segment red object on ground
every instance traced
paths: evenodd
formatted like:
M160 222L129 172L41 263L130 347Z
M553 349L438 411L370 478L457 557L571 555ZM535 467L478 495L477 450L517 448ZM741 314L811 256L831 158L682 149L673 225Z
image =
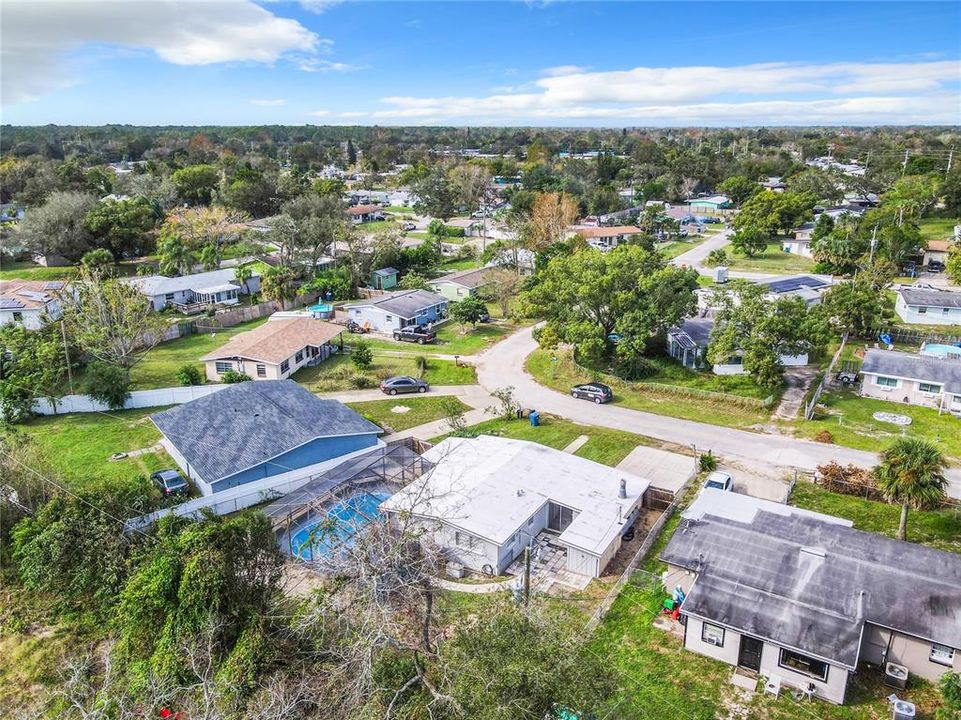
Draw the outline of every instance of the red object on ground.
M160 717L165 720L173 716L173 712L169 708L163 707L160 711Z
M677 607L672 611L671 616L674 621L678 621L680 616L680 607Z

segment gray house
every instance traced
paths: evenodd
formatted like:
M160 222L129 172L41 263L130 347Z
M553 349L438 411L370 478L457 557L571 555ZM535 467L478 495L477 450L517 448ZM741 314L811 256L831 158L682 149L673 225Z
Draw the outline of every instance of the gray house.
M895 307L896 314L907 323L934 325L961 325L961 292L950 292L937 290L904 288L897 291L897 297Z
M865 397L937 408L943 412L961 413L961 360L956 356L937 357L877 349L870 349L866 351L860 372L862 376L861 395ZM927 346L924 352L930 352Z
M338 401L319 398L292 380L265 380L260 382L242 382L223 390L152 415L151 419L164 436L162 444L189 478L194 481L205 495L268 477L291 473L309 475L312 466L376 445L381 428Z
M437 322L447 317L448 300L443 296L423 290L408 290L393 292L350 303L346 307L349 320L378 332L390 333L394 330L413 325L421 325Z
M961 556L853 529L850 521L730 492L705 489L683 514L681 522L660 558L669 565L664 577L667 590L680 586L686 595L679 611L685 623L685 648L780 681L782 685L803 689L822 699L843 705L849 676L866 663L901 674L914 674L933 682L947 672L961 670Z
M198 312L208 305L229 305L238 304L241 295L260 291L260 278L256 271L246 283L241 283L236 280L234 267L219 270L175 277L156 275L129 278L125 281L134 285L149 298L155 310L161 310L169 305L186 312Z

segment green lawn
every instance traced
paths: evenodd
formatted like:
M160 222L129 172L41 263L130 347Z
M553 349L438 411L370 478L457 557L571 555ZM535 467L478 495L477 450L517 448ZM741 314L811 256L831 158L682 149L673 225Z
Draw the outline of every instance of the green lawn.
M824 392L819 403L820 407L812 421L798 422L794 427L799 436L811 438L823 431L830 432L835 443L848 447L876 451L891 441L902 436L912 436L924 438L936 444L947 457L961 458L961 420L948 414L939 415L935 409L860 397L855 391ZM904 428L873 419L873 413L878 411L898 413L912 417L912 424Z
M949 240L953 235L953 230L955 225L961 224L961 219L957 218L926 218L920 222L920 227L921 237L923 241L934 240Z
M439 275L446 274L452 272L482 267L484 263L479 259L465 259L461 260L450 260L440 264L437 269Z
M809 482L798 482L791 494L790 505L852 520L855 528L866 531L894 537L898 528L901 509L899 505L867 500L849 495L835 493ZM911 510L908 517L908 540L947 551L961 553L961 511L953 509L931 511Z
M394 398L366 402L348 403L348 405L369 420L386 429L390 428L396 432L445 418L444 400L456 402L463 412L471 409L456 398L448 397L420 397ZM407 409L398 412L401 407Z
M735 250L728 244L723 248L731 259L729 265L733 270L741 271L780 274L808 273L813 271L815 264L813 259L790 253L784 252L781 248L781 242L778 240L769 244L765 252L748 257Z
M572 385L598 379L610 385L614 392L614 403L628 408L681 418L731 427L743 428L770 420L770 410L741 406L729 399L682 396L667 388L663 389L627 382L606 374L592 374L575 366L569 353L537 350L527 359L527 369L538 382L561 392L569 392ZM665 359L656 360L662 371L644 382L659 385L677 385L695 390L723 393L749 399L763 399L769 392L757 387L746 376L718 376L708 373L695 373ZM551 361L552 356L557 358L556 362Z
M149 473L163 468L176 467L169 455L162 450L116 461L109 460L112 454L150 447L160 441L161 434L147 417L165 408L154 408L103 413L77 413L36 418L21 426L22 430L32 436L57 471L76 487L93 489L128 484L147 490Z
M328 392L377 387L382 379L397 375L407 375L417 377L421 375L416 355L398 356L385 355L375 352L373 365L367 372L360 372L355 368L347 355L335 355L317 366L300 369L291 378L302 384L313 392ZM433 385L452 385L473 384L477 382L476 373L473 367L465 365L456 366L453 361L428 358L426 370L422 376Z
M396 221L392 220L383 220L381 221L374 221L360 224L356 226L359 232L366 235L380 232L389 229L398 225Z
M442 354L447 355L470 355L480 352L515 330L516 326L505 323L481 323L463 333L460 325L452 320L437 327L438 338L432 343L423 346L411 343L397 342L390 340L353 335L346 338L346 344L354 344L360 340L368 342L372 349L396 351L419 355L425 354L430 355Z
M561 450L583 434L590 438L574 455L607 465L615 466L638 445L651 445L652 441L646 437L623 431L577 424L554 416L541 414L539 427L532 427L527 419L506 421L501 419L493 419L471 426L470 429L482 434L488 434L535 442ZM443 435L431 440L436 443L447 436Z
M199 358L224 344L235 335L254 328L266 321L265 317L213 333L188 335L159 345L152 349L143 360L132 369L131 374L134 389L146 389L175 386L179 385L176 375L184 364L194 364L204 376L204 368Z
M385 206L381 209L385 212L404 215L416 215L414 208L401 206Z
M663 256L668 259L672 259L694 248L707 239L707 235L702 236L689 236L688 238L671 241L657 247L657 251Z
M47 267L27 261L9 262L4 261L0 270L0 280L14 280L12 279L45 281L66 280L72 278L76 272L76 266L54 267ZM115 273L125 276L135 275L136 271L136 264L124 262L114 266Z

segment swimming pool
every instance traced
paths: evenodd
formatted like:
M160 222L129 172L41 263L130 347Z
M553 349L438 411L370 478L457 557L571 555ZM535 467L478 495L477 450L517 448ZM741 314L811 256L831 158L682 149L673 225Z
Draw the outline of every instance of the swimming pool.
M349 546L360 529L370 521L382 517L378 506L391 495L385 492L359 492L329 508L323 517L311 519L299 525L296 530L292 528L287 549L296 556L306 560L328 555L336 548Z
M941 358L946 358L950 356L961 357L961 347L951 345L931 343L926 343L921 351L921 355L936 357Z

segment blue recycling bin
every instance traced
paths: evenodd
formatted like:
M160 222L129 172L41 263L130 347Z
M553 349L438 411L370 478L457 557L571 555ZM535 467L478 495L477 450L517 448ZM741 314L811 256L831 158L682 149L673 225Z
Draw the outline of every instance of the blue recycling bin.
M529 414L530 425L533 427L539 426L539 411L531 411Z

